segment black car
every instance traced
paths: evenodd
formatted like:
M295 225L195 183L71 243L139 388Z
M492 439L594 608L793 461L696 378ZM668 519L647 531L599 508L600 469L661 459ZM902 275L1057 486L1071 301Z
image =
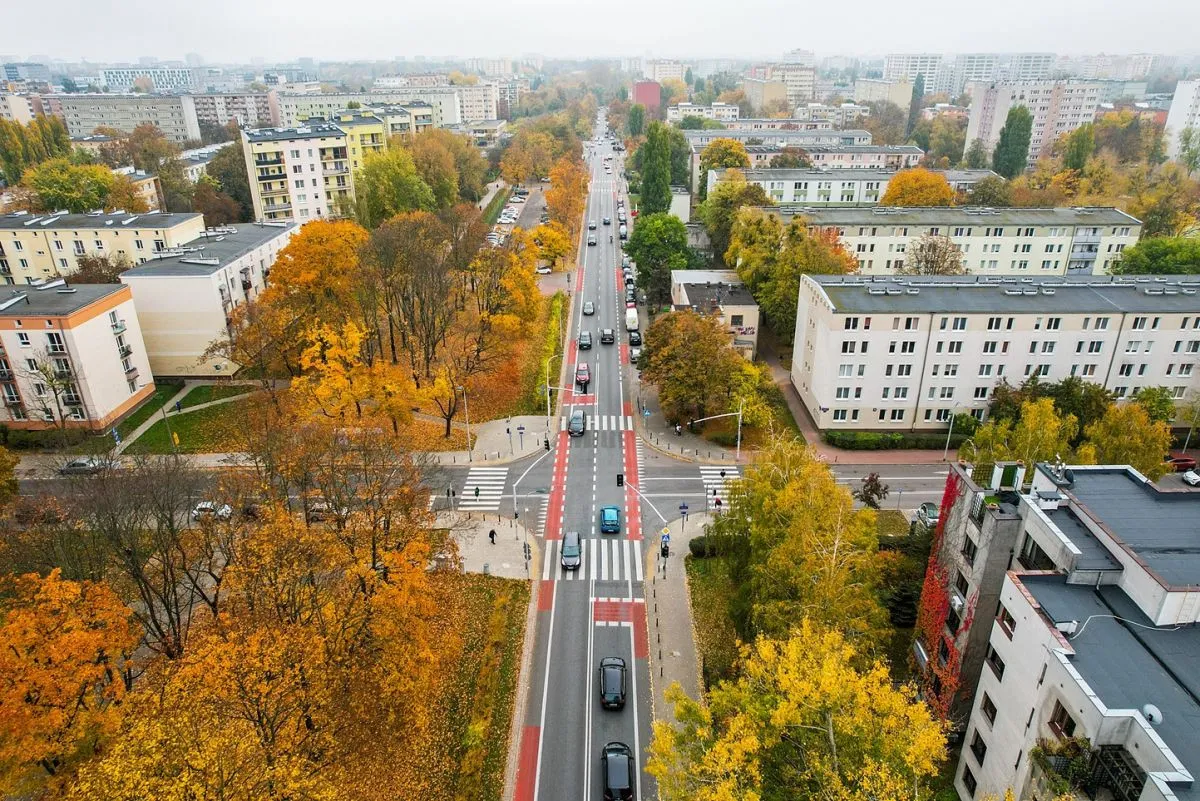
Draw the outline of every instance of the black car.
M625 706L626 692L626 681L627 673L625 661L618 657L606 657L601 660L599 670L599 685L601 705L606 709L621 709Z
M629 332L629 342L630 346L638 346L642 345L642 338L640 332L636 330Z
M602 224L608 226L606 225L611 225L611 218L607 216L606 216L602 218Z
M581 350L591 349L592 345L592 337L590 331L581 331L578 337L578 348Z
M634 286L635 281L632 275L628 273L624 273L624 286L628 288Z
M636 290L631 287L626 289L625 294L625 303L632 303L636 302Z
M600 340L601 344L615 344L615 331L610 328L605 328L600 330Z
M568 432L569 436L574 437L582 436L586 431L586 416L583 410L577 409L571 413L568 423Z
M601 758L601 769L604 785L603 801L632 801L635 797L635 762L632 751L627 744L616 742L610 742L603 747Z

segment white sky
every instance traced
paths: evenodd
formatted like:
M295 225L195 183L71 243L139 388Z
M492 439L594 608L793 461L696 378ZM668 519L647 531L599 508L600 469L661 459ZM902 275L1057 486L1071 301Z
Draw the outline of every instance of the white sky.
M52 3L0 0L0 53L22 57L37 53L68 60L135 61L139 55L181 60L187 52L198 52L209 62L289 61L306 55L320 60L385 59L401 56L515 56L535 52L551 58L635 55L770 58L797 46L824 55L899 52L980 52L1049 51L1064 54L1105 52L1200 53L1200 0L776 0L440 0L125 0L99 5L93 0L56 0Z

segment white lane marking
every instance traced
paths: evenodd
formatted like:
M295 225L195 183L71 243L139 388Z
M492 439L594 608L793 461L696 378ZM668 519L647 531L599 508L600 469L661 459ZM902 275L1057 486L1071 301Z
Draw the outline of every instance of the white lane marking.
M553 640L553 629L556 603L552 601L548 626L547 652L542 675L543 683L543 691L540 714L539 740L535 772L534 799L539 798L542 758L546 729L546 714L548 703L549 675L550 675ZM557 592L557 581L551 585L551 592Z
M607 544L601 539L598 543L601 563L600 568L600 580L605 581L609 580L609 565L607 557Z
M642 558L639 547L634 547L634 556L633 563L636 581L640 583L644 581L643 572Z
M551 576L551 564L555 561L556 541L547 541L545 551L545 559L543 567L543 581L549 580Z
M595 548L596 552L592 557L589 567L590 580L593 582L597 580L597 572L598 568L597 563L600 559L600 555L602 554L602 548L600 548L600 542L596 541L592 541L597 547Z

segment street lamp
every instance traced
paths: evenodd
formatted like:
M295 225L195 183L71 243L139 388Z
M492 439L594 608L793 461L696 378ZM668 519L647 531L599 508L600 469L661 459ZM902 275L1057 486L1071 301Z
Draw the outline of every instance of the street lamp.
M943 462L947 461L948 457L948 451L954 427L954 422L955 418L954 409L958 408L962 402L956 401L950 411L950 425L945 444L943 455Z
M735 461L740 461L740 452L741 434L744 404L744 398L739 401L739 410L734 412L710 416L689 421L689 428L692 424L713 419L735 416L738 418L737 439Z
M466 423L467 443L468 460L473 461L470 432L469 411L469 403L465 386L457 386L455 389L463 394Z

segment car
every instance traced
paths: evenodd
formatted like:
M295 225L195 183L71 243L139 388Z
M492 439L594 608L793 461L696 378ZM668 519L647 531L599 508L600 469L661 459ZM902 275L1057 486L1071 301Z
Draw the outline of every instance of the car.
M582 362L577 365L575 375L575 382L585 388L590 382L590 369L588 363Z
M919 507L917 511L917 520L928 528L936 527L938 523L940 512L939 508L934 502L924 502Z
M635 365L639 362L642 354L642 349L639 347L632 347L629 352L630 358L630 362Z
M1200 486L1200 473L1198 473L1194 470L1188 470L1182 474L1182 480L1190 486Z
M636 290L631 287L626 289L625 294L625 299L626 303L636 303Z
M595 221L593 220L589 220L588 225L588 229L591 230L595 230L597 229L597 225Z
M601 534L610 533L616 534L620 533L620 526L619 509L615 506L606 506L601 508L600 513L600 530Z
M306 521L311 522L322 522L335 517L345 517L349 511L346 507L336 508L329 501L322 499L317 499L309 502L305 512Z
M630 331L629 334L629 344L632 346L639 346L642 344L642 340L641 335L639 331Z
M199 501L193 509L191 513L192 520L199 521L205 519L209 519L228 520L232 517L233 511L231 506L227 504L218 504L214 501Z
M564 534L560 554L560 564L563 569L568 570L577 570L581 562L581 541L579 532L569 531Z
M635 797L635 777L636 767L632 751L627 744L619 742L609 742L603 748L601 756L601 773L603 777L603 801L632 801Z
M552 273L552 269L547 266L541 266L536 269L536 273L542 275L548 275Z
M588 246L596 246L597 242L596 236L589 234L587 242Z
M1197 466L1197 460L1181 452L1172 452L1165 457L1165 461L1170 465L1172 470L1176 472L1182 472L1195 470Z
M59 468L58 472L62 475L91 475L99 472L113 465L108 459L100 456L84 456L70 460Z
M509 199L509 203L525 203L525 197L521 195L515 195Z
M605 328L600 330L600 340L601 344L615 344L615 333L614 329L609 328Z
M582 409L574 409L570 415L567 428L569 436L574 437L582 436L586 431L586 415Z
M627 679L627 669L625 661L619 657L603 657L600 662L598 683L602 708L618 710L625 707Z
M611 224L611 218L605 215L602 219L602 224L606 226L610 226Z
M626 272L624 275L624 284L626 288L634 287L635 280L630 273Z
M590 331L580 331L578 338L578 348L582 350L592 349L592 337Z
M630 257L626 254L622 254L622 268L630 268L631 262Z
M595 304L591 301L586 301L583 305L582 313L587 316L595 315Z

